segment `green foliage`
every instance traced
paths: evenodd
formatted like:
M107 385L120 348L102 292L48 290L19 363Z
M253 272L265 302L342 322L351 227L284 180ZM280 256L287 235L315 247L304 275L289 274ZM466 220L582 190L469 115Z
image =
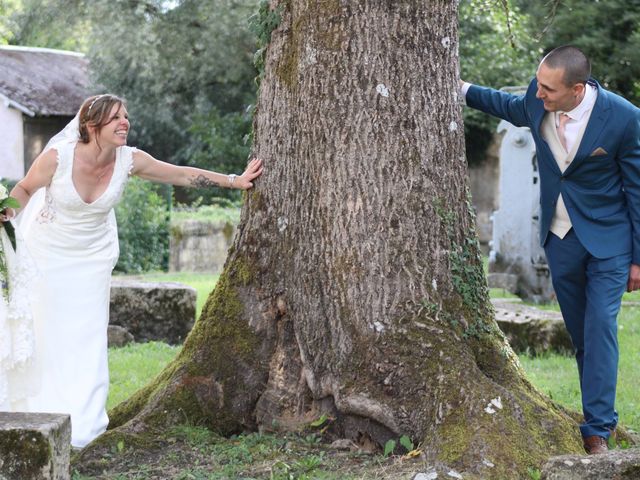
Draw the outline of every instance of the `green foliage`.
M198 201L189 206L182 205L174 206L171 213L171 221L182 221L190 219L215 223L227 222L235 224L239 223L240 217L240 207L238 203L231 202L221 198L216 198L214 204L204 205L199 205Z
M317 419L309 423L309 426L315 428L319 427L326 423L328 419L327 415L323 414Z
M133 177L125 190L122 200L116 208L116 215L118 223L118 233L120 245L120 256L115 270L122 272L140 272L154 270L166 270L168 262L169 230L169 209L167 201L158 194L154 185Z
M509 85L526 85L534 75L541 50L532 34L534 30L528 20L528 16L511 1L506 1L506 10L502 0L461 0L459 6L460 67L462 79L476 84L499 88ZM483 158L497 126L497 120L485 114L466 107L464 111L467 158L470 164L479 163Z
M614 0L587 2L576 0L568 0L549 2L542 5L522 0L516 2L530 15L532 24L537 25L540 31L544 25L548 27L542 36L541 45L545 52L564 44L572 44L584 50L591 60L593 69L593 76L604 86L622 95L637 105L640 104L640 49L636 48L640 40L640 3L636 1Z
M529 476L531 480L539 480L543 477L541 477L541 472L540 470L535 468L529 467L527 471Z
M246 141L251 131L251 110L222 114L216 107L212 107L208 112L197 115L188 131L191 137L176 154L181 164L228 173L234 172L240 175L244 170L252 146ZM182 201L193 202L199 199L207 204L217 200L218 196L238 201L241 196L241 192L234 189L218 188L209 189L177 188L176 196Z
M397 443L394 439L390 439L384 444L383 455L384 457L388 457L395 449Z
M83 0L0 0L0 44L7 43L15 45L53 48L57 49L77 51L86 51L88 36L87 22L83 14L85 6Z
M406 435L402 435L399 440L399 442L407 451L411 451L414 450L414 445L410 438Z
M272 9L269 0L261 0L256 13L250 17L249 22L250 29L256 38L257 48L253 58L254 65L258 72L257 83L259 83L263 77L266 52L267 47L270 41L272 31L278 27L282 19L282 5L279 5L276 9Z
M468 214L471 220L471 228L464 232L464 238L458 239L456 232L458 225L455 211L448 209L443 199L437 197L433 199L433 206L445 229L450 242L449 253L449 260L452 284L462 303L462 313L469 321L468 325L464 332L465 337L479 337L492 332L493 322L487 322L490 311L489 293L476 232L473 227L475 223L475 214L468 193L466 204ZM428 314L432 314L437 306L432 305L424 299L422 303ZM455 329L458 325L458 321L454 319L449 319Z

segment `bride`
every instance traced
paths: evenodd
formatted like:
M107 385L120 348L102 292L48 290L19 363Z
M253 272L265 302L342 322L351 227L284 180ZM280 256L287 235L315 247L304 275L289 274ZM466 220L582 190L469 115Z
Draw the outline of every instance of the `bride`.
M262 171L261 160L253 159L242 175L226 175L190 167L180 167L157 160L145 152L126 145L130 126L125 102L116 96L107 94L90 97L85 100L74 120L44 148L26 175L10 193L24 207L19 211L5 209L0 220L17 219L18 252L25 251L36 267L23 271L36 271L28 285L33 338L25 341L34 348L20 362L0 361L0 409L71 414L72 446L81 448L105 431L108 421L105 408L108 390L107 333L111 273L119 254L117 233L113 208L119 200L129 176L134 175L150 181L190 187L219 187L249 189ZM4 305L4 311L0 309L0 338L10 338L12 327L2 316L8 317L8 306ZM23 316L20 323L29 327L31 322ZM19 294L20 284L13 289L17 297L28 297ZM7 391L3 405L2 384Z

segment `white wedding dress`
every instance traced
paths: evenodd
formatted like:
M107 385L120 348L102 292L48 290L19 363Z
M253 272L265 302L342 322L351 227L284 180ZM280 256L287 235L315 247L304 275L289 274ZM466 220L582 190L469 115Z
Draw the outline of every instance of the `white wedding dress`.
M83 447L103 432L109 424L105 408L108 390L107 328L108 324L111 274L119 255L118 239L113 208L120 199L133 164L132 156L135 149L125 146L117 149L113 175L105 192L92 203L86 203L77 192L72 179L73 164L76 143L65 142L54 147L58 154L58 165L50 185L40 193L42 200L34 205L29 204L19 225L19 231L38 270L38 276L32 287L33 325L35 347L31 361L30 384L35 394L27 398L27 411L71 414L72 425L72 446ZM11 397L11 381L8 391Z

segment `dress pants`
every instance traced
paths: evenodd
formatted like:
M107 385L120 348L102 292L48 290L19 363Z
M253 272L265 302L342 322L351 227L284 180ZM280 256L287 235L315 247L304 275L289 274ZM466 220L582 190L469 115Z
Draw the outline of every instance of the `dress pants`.
M617 425L618 417L615 407L618 359L617 318L621 303L621 298L626 289L631 262L631 253L600 259L593 256L583 247L573 229L562 239L550 232L544 247L551 272L553 285L567 329L573 342L578 367L582 398L584 421L580 428L583 437L595 435L608 438L611 430Z

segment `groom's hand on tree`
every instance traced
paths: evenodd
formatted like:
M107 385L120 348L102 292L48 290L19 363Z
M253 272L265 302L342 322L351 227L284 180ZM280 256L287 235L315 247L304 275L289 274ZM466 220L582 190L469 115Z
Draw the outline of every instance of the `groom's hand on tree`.
M627 291L630 292L640 289L640 265L632 264L630 270L629 278L627 287Z

